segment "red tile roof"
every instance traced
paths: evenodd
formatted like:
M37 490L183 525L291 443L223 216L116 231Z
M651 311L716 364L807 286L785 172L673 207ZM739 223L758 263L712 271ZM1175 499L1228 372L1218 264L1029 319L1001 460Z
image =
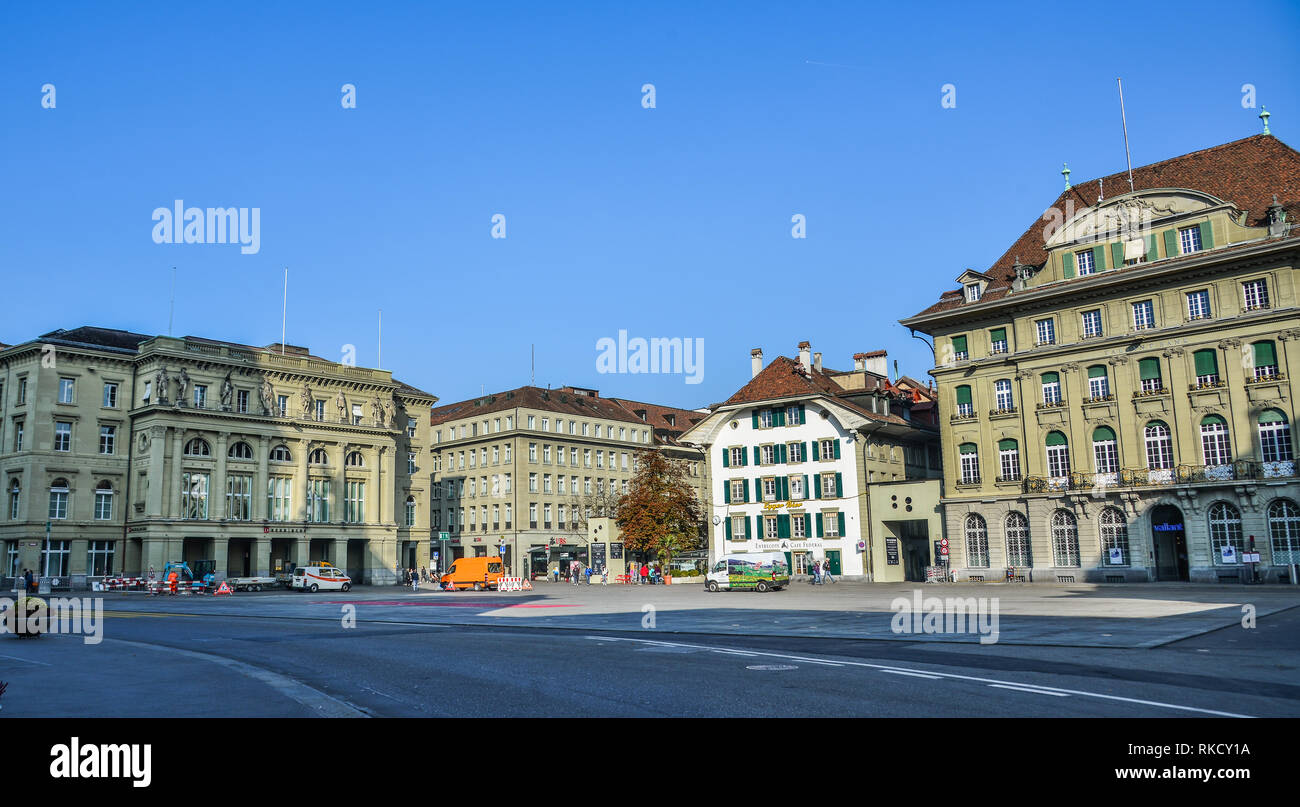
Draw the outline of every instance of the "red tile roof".
M738 405L801 396L822 395L835 399L836 403L851 409L869 419L903 425L916 425L896 415L876 413L852 400L852 398L870 394L872 390L848 389L839 385L828 372L813 370L806 375L797 359L779 356L747 384L725 401L720 406ZM839 375L852 375L846 372Z
M681 434L707 417L708 413L618 398L609 398L652 428L656 441L676 445ZM641 412L645 412L645 419L641 418ZM668 422L671 415L672 423Z
M1295 222L1300 214L1300 153L1270 135L1257 135L1133 169L1134 189L1185 188L1201 191L1230 202L1245 213L1248 226L1267 225L1267 210L1275 193L1289 220ZM1014 268L1017 258L1025 265L1040 266L1047 260L1044 238L1044 221L1039 217L987 271L990 280L978 304L1006 296L1015 277ZM1103 190L1111 197L1130 192L1125 171L1078 184L1063 192L1049 208L1064 211L1071 205L1077 212L1096 204ZM939 301L914 316L921 316L952 309L964 305L963 293L958 289L942 292ZM1300 237L1300 228L1293 228L1290 237Z
M431 425L438 425L453 420L484 415L520 407L584 417L593 417L641 424L640 419L610 399L582 395L563 390L549 390L525 385L514 390L481 396L471 399L433 408L431 412Z

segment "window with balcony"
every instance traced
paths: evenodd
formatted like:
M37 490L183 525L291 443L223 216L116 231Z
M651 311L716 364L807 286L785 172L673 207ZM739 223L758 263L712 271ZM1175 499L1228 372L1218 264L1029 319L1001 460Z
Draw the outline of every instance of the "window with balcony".
M1015 407L1011 381L1007 379L996 380L994 385L995 391L995 402L997 411L1002 412L1014 411Z
M1105 366L1101 365L1095 365L1088 368L1089 386L1089 394L1091 399L1095 401L1104 400L1110 396L1108 374Z
M1253 377L1255 381L1261 381L1276 378L1278 374L1278 363L1274 341L1261 341L1255 343L1251 346L1253 358Z
M1227 466L1232 462L1230 442L1227 423L1220 415L1209 415L1203 419L1200 426L1203 460L1204 466Z
M1021 477L1018 443L1015 439L1001 439L998 444L1000 477L1000 481L1018 481Z
M1054 372L1049 372L1041 375L1041 380L1042 398L1045 405L1055 405L1061 403L1061 387L1058 373Z
M1163 383L1159 358L1149 357L1139 360L1140 392L1147 395L1159 393L1163 390Z
M1055 344L1055 339L1054 320L1050 319L1039 320L1035 322L1037 341L1037 345L1050 345Z
M1102 313L1100 309L1082 312L1082 333L1085 338L1094 338L1103 336L1103 324Z
M978 449L975 443L964 443L959 446L960 472L960 483L972 485L980 483L980 478L978 456Z
M1132 303L1133 323L1134 330L1147 330L1155 327L1154 314L1154 302L1149 300Z
M1210 296L1208 290L1198 290L1186 293L1188 320L1195 320L1211 318Z
M1260 279L1242 282L1244 308L1248 311L1270 308L1270 304L1266 280Z
M1196 350L1193 355L1194 368L1196 377L1196 387L1200 388L1211 387L1216 387L1220 385L1220 378L1217 360L1217 352L1213 349Z
M992 354L999 354L1008 352L1008 344L1006 328L997 328L990 331L990 350Z

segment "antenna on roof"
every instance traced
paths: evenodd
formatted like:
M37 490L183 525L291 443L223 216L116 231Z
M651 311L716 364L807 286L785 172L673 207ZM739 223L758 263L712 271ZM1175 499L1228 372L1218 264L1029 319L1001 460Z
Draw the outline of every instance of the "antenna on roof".
M1130 191L1134 191L1134 184L1131 165L1131 159L1127 134L1126 117L1122 89L1122 78L1117 78L1121 108L1122 125L1123 129L1126 154L1126 158L1128 169L1128 182L1130 186Z
M169 310L169 320L168 335L169 337L173 336L174 308L176 273L176 267L173 266L170 303Z

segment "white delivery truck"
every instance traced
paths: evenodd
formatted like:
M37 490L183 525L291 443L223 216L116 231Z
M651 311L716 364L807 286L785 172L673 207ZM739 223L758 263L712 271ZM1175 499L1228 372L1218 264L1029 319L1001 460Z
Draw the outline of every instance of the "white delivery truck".
M752 590L763 592L770 590L780 590L789 585L790 579L789 567L785 554L777 552L727 554L714 564L707 576L705 586L707 591L714 592L721 590Z
M313 565L296 567L293 571L293 576L291 588L303 591L334 590L349 591L351 587L351 579L344 571L332 566Z

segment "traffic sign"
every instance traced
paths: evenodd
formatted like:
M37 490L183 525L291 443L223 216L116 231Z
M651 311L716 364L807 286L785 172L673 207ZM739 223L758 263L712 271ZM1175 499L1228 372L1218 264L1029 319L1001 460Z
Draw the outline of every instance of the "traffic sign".
M941 538L940 542L940 546L946 548L948 545L948 541L945 536L944 538Z
M449 532L442 531L444 532L439 532L439 541L446 541L450 539L450 535Z

